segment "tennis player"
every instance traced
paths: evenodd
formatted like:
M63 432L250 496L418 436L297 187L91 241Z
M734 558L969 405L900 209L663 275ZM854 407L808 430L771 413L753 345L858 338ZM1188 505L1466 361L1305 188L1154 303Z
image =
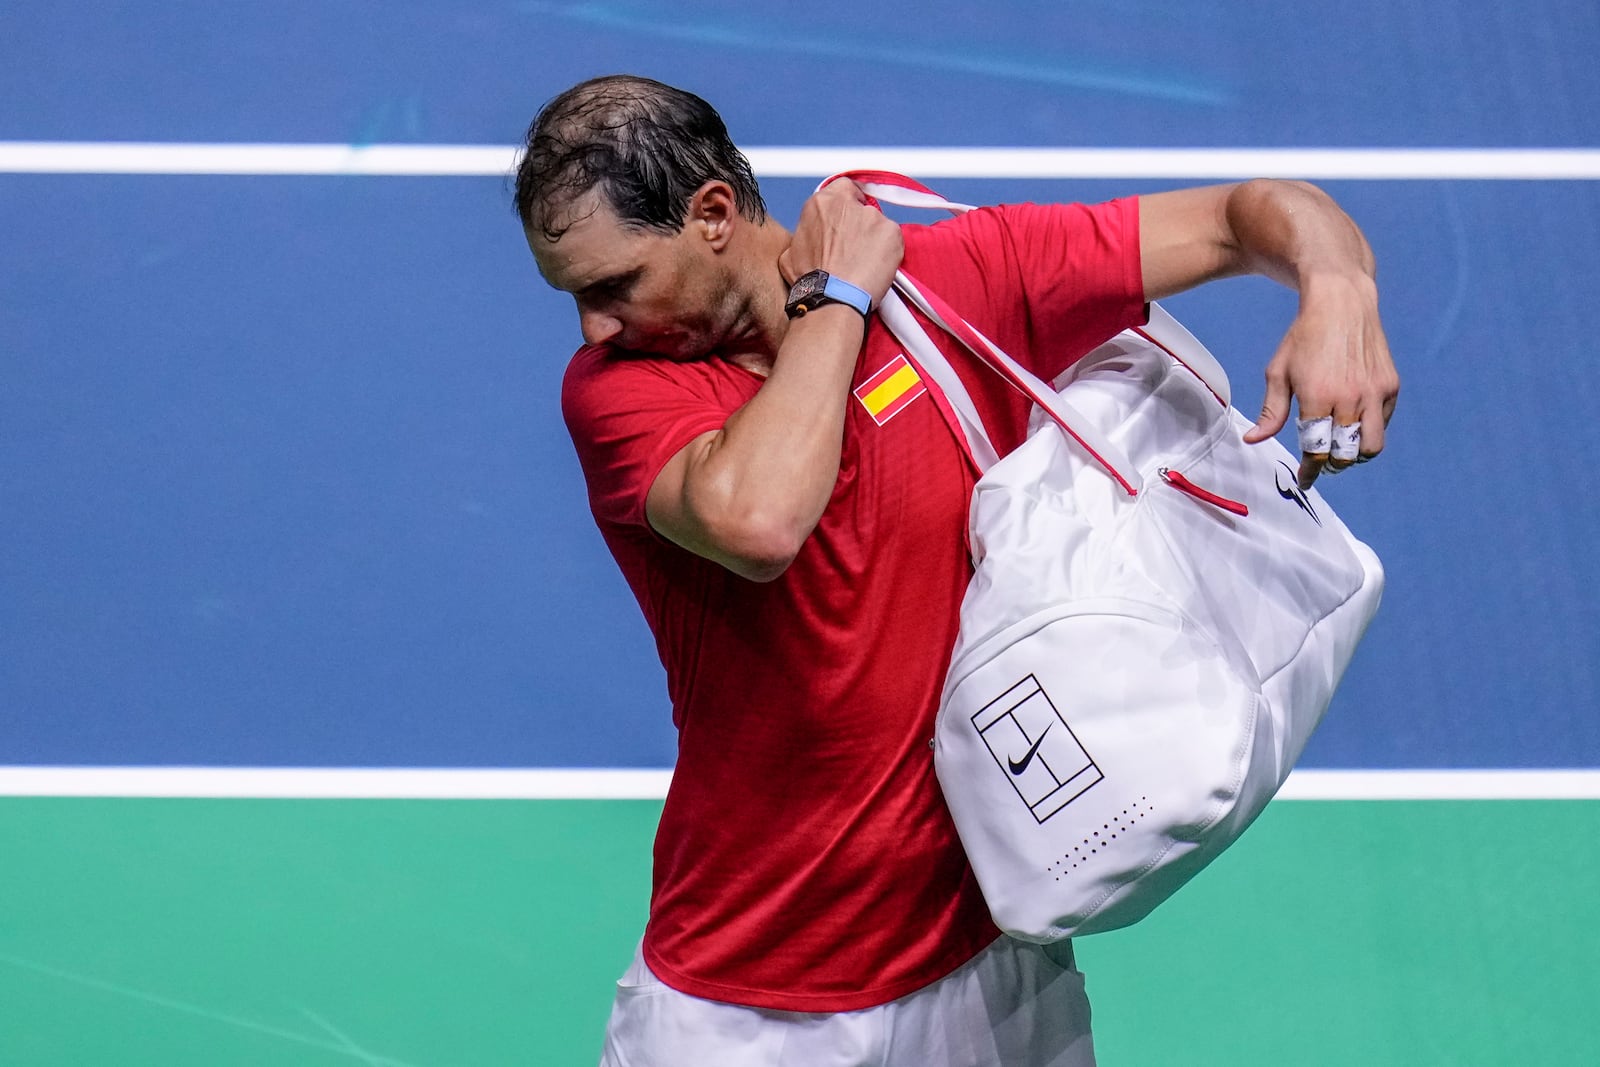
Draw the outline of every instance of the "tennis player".
M1144 323L1147 302L1229 274L1265 273L1299 292L1299 311L1267 369L1266 401L1251 441L1280 431L1296 398L1307 437L1300 483L1380 453L1399 386L1378 316L1373 257L1357 227L1324 193L1301 183L1258 181L1085 204L987 207L928 227L893 224L848 180L811 196L792 232L769 216L752 173L714 110L697 96L639 77L615 76L582 83L551 101L533 121L517 176L516 207L541 275L575 300L583 342L565 372L561 405L586 478L591 513L652 630L665 671L680 752L655 843L651 912L636 956L619 983L601 1057L604 1067L1059 1067L1093 1064L1089 1004L1068 943L1045 949L1004 938L992 924L936 785L930 740L963 592L971 576L963 529L974 476L924 384L873 312L901 265L1046 380L1122 329ZM974 371L967 384L1001 453L1023 440L1028 411L991 376Z

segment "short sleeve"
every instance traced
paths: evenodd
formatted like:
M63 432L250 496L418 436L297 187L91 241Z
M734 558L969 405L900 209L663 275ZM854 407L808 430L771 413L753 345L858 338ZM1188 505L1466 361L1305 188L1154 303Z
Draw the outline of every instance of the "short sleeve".
M586 347L575 354L563 379L562 411L586 480L592 512L599 521L646 526L645 506L650 487L668 461L701 433L720 428L747 396L731 395L698 365L673 364L659 360L629 357L604 348Z
M1138 198L1125 198L1098 204L1015 204L981 208L922 230L921 240L908 240L908 263L912 260L911 248L926 248L933 259L925 269L939 278L924 278L952 305L1043 378L1052 379L1075 360L1123 330L1147 321L1139 247Z

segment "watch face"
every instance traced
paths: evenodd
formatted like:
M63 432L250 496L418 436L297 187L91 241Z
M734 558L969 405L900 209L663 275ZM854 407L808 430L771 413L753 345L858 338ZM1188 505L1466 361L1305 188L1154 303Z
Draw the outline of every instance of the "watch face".
M786 314L791 318L803 315L827 300L825 289L830 276L820 269L809 272L798 279L791 288L785 308Z
M800 277L791 289L788 302L793 303L814 295L822 293L825 289L828 278L827 273L821 270L814 270Z

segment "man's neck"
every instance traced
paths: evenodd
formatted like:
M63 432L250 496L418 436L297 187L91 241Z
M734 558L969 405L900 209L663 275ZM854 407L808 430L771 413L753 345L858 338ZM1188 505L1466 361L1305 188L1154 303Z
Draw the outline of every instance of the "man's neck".
M778 258L790 243L791 235L783 226L769 219L753 233L754 240L738 274L744 294L744 305L738 332L718 349L717 355L763 377L770 374L790 322L784 312L789 285L778 269Z

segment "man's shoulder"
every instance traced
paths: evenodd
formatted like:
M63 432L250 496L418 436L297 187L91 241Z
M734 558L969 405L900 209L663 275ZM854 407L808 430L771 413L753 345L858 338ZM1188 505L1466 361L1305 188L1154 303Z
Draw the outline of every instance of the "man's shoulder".
M561 408L570 428L626 413L694 406L724 406L730 411L749 398L760 380L724 360L709 357L695 360L678 360L632 352L609 345L583 345L573 354L564 372L561 390Z
M567 364L563 378L563 390L582 387L597 382L619 385L626 383L646 389L654 385L669 389L699 383L741 382L752 375L730 361L710 355L694 359L674 359L648 353L638 353L608 345L585 345L576 351Z
M563 385L564 390L579 388L596 381L628 381L671 380L693 374L682 369L690 366L661 358L629 352L608 344L597 345L583 344L571 357L564 372Z
M582 378L605 373L626 362L625 353L609 344L594 345L585 343L574 352L568 363L565 374L567 379Z
M1006 276L1015 280L1057 276L1066 265L1101 273L1122 274L1130 256L1136 266L1138 245L1138 197L1126 197L1094 204L1079 202L1049 203L1018 202L976 208L964 214L925 225L903 225L906 270L930 282L947 273L958 281L975 273L987 289Z
M951 298L975 299L981 291L1000 283L1018 258L1015 251L1028 226L1027 213L1035 205L1001 204L976 208L963 214L926 223L908 223L901 226L905 248L903 266L908 273Z
M926 223L907 223L902 226L906 261L915 268L919 264L925 273L938 270L940 265L959 258L983 263L996 256L1005 256L1008 250L1027 237L1029 231L1060 224L1061 217L1082 209L1081 205L1018 203L1007 203L977 207L963 214Z
M941 218L929 222L915 221L903 223L901 228L908 253L951 243L961 243L985 232L1004 227L1010 205L986 205L958 215Z
M1088 223L1097 217L1123 209L1127 204L1136 202L1137 198L1129 197L1097 204L1080 202L1042 203L1023 201L980 206L962 214L928 223L910 222L901 225L907 246L931 246L946 242L960 242L989 237L1000 238L1013 231L1041 225L1074 225Z
M570 425L587 420L639 388L648 388L652 374L639 375L641 361L633 358L609 345L594 345L586 344L577 349L567 364L562 380L561 399L563 410Z

